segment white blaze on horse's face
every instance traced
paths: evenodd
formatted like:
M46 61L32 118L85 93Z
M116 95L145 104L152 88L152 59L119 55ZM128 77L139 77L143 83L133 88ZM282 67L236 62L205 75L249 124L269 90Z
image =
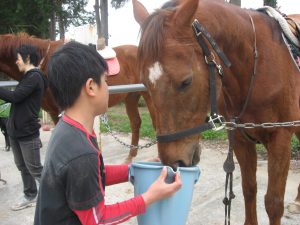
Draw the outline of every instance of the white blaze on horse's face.
M148 70L149 70L149 79L150 81L153 85L155 88L156 81L161 77L163 73L162 68L159 62L155 62Z

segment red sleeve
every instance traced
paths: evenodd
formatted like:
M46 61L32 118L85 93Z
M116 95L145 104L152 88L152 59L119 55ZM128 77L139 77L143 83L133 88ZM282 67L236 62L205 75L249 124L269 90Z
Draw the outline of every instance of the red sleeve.
M128 165L105 165L106 177L106 186L120 183L127 182L128 180Z
M113 225L122 223L127 220L136 215L144 213L146 209L145 203L143 197L140 195L129 200L114 204L110 205L104 205L104 201L99 202L97 206L86 210L73 210L80 220L82 225L97 225L108 224Z

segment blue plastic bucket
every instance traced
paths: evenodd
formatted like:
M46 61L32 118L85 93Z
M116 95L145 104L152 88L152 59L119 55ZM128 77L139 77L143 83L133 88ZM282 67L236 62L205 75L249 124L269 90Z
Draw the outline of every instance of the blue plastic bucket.
M151 205L147 209L145 214L138 215L137 219L139 225L184 225L186 222L189 210L191 206L192 199L194 187L194 185L198 180L200 175L200 171L199 167L196 166L192 167L179 167L180 175L182 182L182 188L169 198L156 202ZM147 191L149 187L159 176L163 167L161 163L155 162L136 162L131 165L129 169L129 177L130 181L134 186L134 196L139 195ZM168 177L171 170L174 173L171 167L168 167Z

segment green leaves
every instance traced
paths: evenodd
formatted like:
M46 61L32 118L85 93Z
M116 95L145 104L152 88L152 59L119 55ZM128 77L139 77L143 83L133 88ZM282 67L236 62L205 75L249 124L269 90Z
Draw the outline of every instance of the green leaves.
M94 23L94 13L84 10L89 0L0 0L0 34L9 33L14 33L23 32L42 38L47 38L51 37L49 29L51 22L57 23L59 20L60 26L64 26L63 33L71 25L77 26L88 23ZM55 37L56 34L51 35Z
M124 4L129 0L111 0L111 3L112 7L117 9L124 6Z
M264 5L270 6L274 8L277 8L277 0L264 0Z

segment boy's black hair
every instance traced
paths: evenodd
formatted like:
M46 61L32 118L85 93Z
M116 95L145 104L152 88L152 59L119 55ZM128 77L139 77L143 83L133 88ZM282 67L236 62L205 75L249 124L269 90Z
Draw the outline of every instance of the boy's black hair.
M40 54L38 50L35 46L28 44L23 44L18 48L16 50L16 56L19 53L21 56L23 61L26 63L27 59L29 59L30 63L37 67L40 60Z
M52 56L49 62L48 67L48 74L49 86L56 101L61 110L64 110L69 107L73 105L76 100L79 96L82 88L85 84L88 79L91 78L100 85L101 83L101 77L108 68L106 61L102 57L94 48L74 41L70 41L72 42L67 43L58 49Z

